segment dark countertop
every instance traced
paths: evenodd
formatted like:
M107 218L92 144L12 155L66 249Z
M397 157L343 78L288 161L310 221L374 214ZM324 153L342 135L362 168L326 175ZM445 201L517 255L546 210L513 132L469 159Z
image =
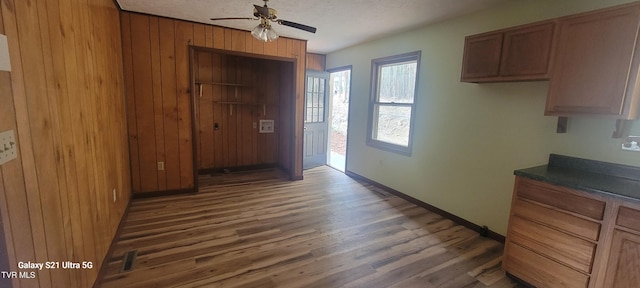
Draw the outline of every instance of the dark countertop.
M602 193L606 194L626 197L640 200L640 167L629 166L617 164L551 154L549 158L549 164L530 168L515 170L513 174L523 177L556 185L594 193Z

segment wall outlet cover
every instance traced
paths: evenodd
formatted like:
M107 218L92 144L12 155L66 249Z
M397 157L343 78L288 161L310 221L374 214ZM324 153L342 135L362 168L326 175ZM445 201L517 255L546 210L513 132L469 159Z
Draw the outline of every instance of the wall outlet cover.
M628 136L623 141L621 149L624 150L629 151L640 152L640 136Z
M274 120L260 120L259 123L259 133L274 133Z
M17 146L15 138L14 132L15 131L11 130L0 132L0 165L4 164L13 159L17 158Z

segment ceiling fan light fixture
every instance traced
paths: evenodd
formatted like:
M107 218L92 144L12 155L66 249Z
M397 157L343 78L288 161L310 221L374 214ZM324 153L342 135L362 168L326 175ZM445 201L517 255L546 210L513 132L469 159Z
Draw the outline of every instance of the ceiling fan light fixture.
M285 20L279 19L278 20L277 11L267 6L268 0L261 0L265 2L264 6L254 5L253 14L255 18L235 17L209 18L212 20L259 20L260 24L255 27L251 30L251 33L254 38L264 42L271 42L276 40L280 37L275 30L271 27L272 22L282 25L298 29L312 33L316 33L316 28L314 27L301 24Z
M263 19L260 24L255 27L251 32L252 36L257 39L266 42L271 42L275 40L279 37L278 35L268 22L267 21Z
M258 24L251 32L252 36L257 39L266 42L267 40L267 34L266 27L262 24Z
M279 36L275 31L273 28L269 27L267 29L267 38L269 42L271 42L277 40Z

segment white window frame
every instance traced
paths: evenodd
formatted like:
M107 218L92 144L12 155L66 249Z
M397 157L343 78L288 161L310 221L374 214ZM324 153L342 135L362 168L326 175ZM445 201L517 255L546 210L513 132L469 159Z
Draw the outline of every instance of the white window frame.
M371 81L369 113L368 129L367 134L367 145L383 150L408 156L412 155L413 139L413 133L415 126L416 105L418 96L418 88L421 51L417 51L381 58L373 59L371 63ZM382 67L397 64L407 63L405 62L416 62L417 66L416 69L414 95L412 103L406 103L384 102L379 101L379 74ZM408 145L406 146L381 140L377 138L377 124L380 116L377 108L382 106L410 107L410 118L408 138Z

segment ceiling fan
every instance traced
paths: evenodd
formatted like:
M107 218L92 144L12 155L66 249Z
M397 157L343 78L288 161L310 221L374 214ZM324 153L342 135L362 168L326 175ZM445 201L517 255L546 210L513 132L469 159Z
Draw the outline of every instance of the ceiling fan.
M254 5L253 14L255 18L243 17L235 17L213 18L210 19L215 21L220 20L259 20L260 22L251 32L252 36L257 39L267 42L268 41L273 41L277 39L278 35L271 26L271 22L273 22L286 26L295 28L312 33L316 33L317 28L277 18L277 10L268 7L266 3L270 0L264 0L264 6Z

